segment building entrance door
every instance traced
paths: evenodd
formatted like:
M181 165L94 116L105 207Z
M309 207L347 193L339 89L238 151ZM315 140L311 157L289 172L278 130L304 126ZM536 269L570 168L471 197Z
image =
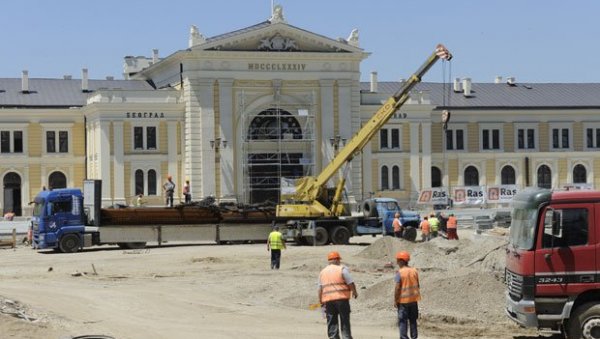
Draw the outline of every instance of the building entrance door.
M301 163L302 153L254 153L248 155L248 172L250 184L250 203L263 203L267 202L278 203L280 199L281 178L293 179L297 179L303 176L303 166Z

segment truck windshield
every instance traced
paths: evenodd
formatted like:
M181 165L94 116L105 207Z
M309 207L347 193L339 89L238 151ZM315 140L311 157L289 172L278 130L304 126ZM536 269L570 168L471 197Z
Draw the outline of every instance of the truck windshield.
M391 202L385 202L381 203L385 210L390 211L399 211L400 209L397 203L398 202L393 201Z
M510 235L509 242L514 248L528 250L533 248L534 243L536 220L537 222L537 209L513 209L512 218L510 229Z
M43 213L45 205L45 203L41 202L35 202L34 208L33 211L33 216L37 217L41 217Z

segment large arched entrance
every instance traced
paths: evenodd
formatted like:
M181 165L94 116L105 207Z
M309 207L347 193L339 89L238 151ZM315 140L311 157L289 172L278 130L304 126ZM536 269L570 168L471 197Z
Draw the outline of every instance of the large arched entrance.
M4 199L3 210L3 214L10 212L16 213L14 215L20 216L22 215L21 194L21 179L20 175L14 172L9 172L4 176L3 181L3 195Z
M280 198L281 178L296 179L305 176L303 164L304 154L293 146L295 142L303 139L303 131L296 117L287 111L275 108L271 108L261 112L250 121L247 134L248 142L256 146L261 143L262 146L252 149L247 155L247 172L249 183L249 203L279 202Z

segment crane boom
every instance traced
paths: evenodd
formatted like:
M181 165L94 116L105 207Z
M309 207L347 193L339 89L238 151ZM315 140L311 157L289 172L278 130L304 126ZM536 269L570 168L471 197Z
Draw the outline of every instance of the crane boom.
M322 171L319 175L312 177L306 177L299 179L296 185L296 190L289 204L283 203L277 206L277 215L291 217L337 216L342 211L340 202L341 196L341 186L345 181L345 177L341 179L330 207L325 206L319 199L322 195L328 181L362 149L387 122L400 107L409 99L409 93L416 84L420 82L422 77L435 63L439 59L449 60L453 57L443 44L438 44L435 50L418 70L404 83L400 89L385 102L365 125L359 130Z

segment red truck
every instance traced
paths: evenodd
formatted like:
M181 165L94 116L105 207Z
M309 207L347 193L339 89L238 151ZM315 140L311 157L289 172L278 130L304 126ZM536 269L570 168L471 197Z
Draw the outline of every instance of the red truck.
M506 251L506 267L505 271L506 293L506 313L512 320L525 327L537 327L539 330L565 334L568 338L600 338L600 191L552 191L547 189L529 188L514 196L509 241Z

